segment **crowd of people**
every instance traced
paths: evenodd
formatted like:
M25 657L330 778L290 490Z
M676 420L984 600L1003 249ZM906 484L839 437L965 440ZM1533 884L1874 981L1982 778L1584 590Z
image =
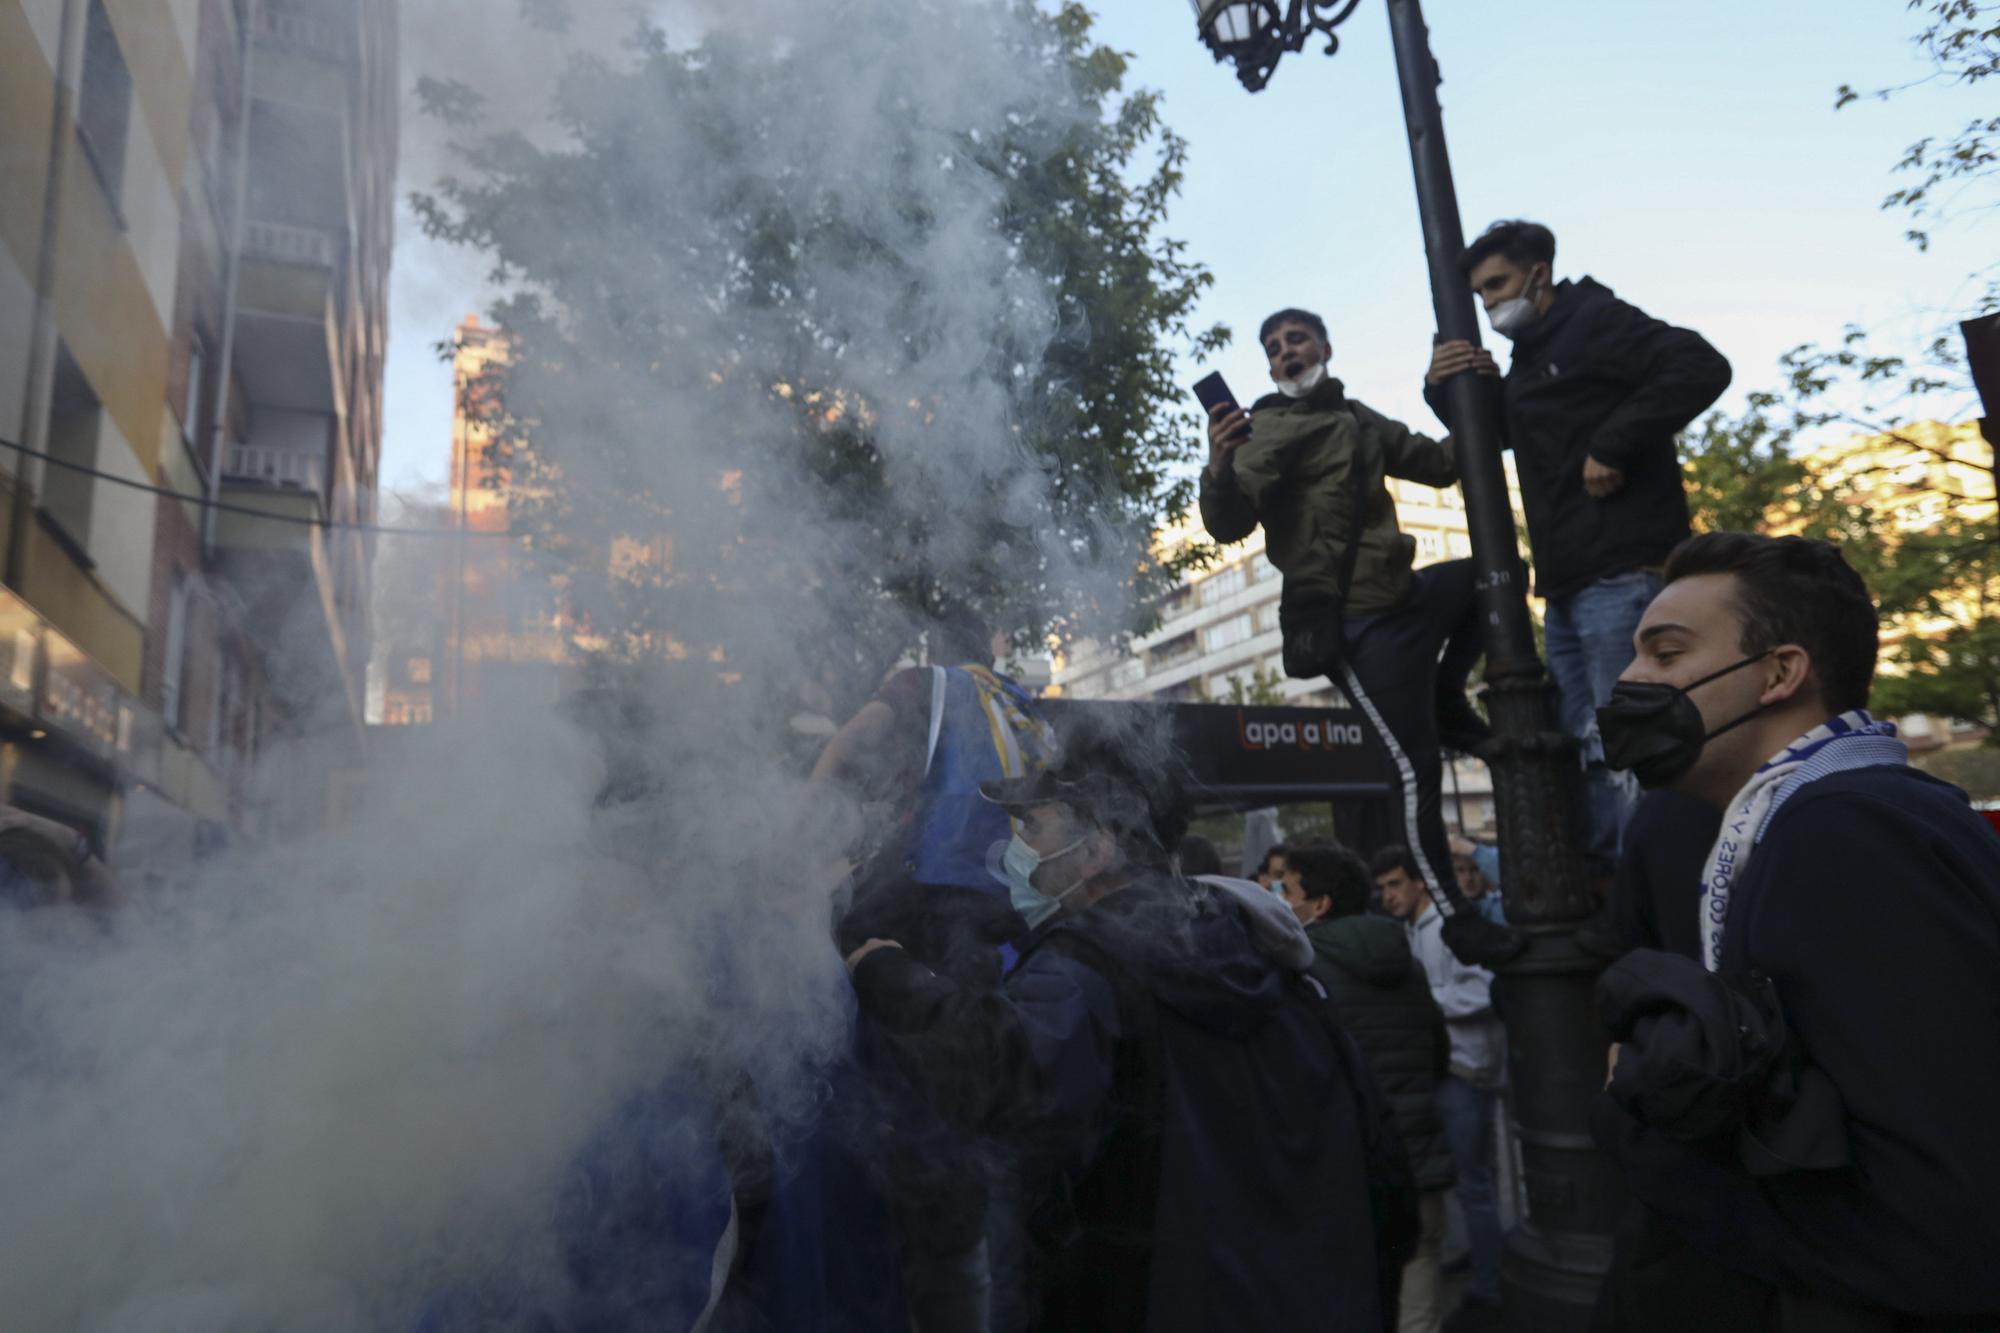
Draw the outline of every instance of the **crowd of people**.
M1400 838L1380 848L1294 840L1265 851L1251 880L1225 875L1214 844L1188 833L1195 787L1169 739L1129 712L1073 704L1058 733L1031 692L993 669L999 643L972 611L945 614L927 631L926 664L898 671L818 749L807 785L841 858L826 947L848 1038L809 1071L805 1114L756 1066L699 1061L664 1071L579 1153L555 1216L563 1296L477 1280L428 1301L419 1328L825 1330L1008 1333L1451 1331L1503 1326L1508 1302L1495 1142L1511 1065L1494 979L1533 921L1509 922L1493 849L1447 834L1438 793L1442 749L1479 750L1491 732L1465 691L1480 654L1470 561L1416 568L1384 477L1453 484L1454 450L1360 404L1335 377L1324 321L1286 308L1261 328L1274 394L1212 413L1200 513L1218 541L1262 528L1278 571L1287 670L1329 679L1368 720L1389 759ZM1599 984L1608 1073L1591 1128L1631 1191L1595 1316L1599 1330L1967 1330L2000 1326L2000 1180L2000 841L1954 790L1912 769L1894 727L1866 713L1879 625L1865 587L1835 547L1803 538L1690 533L1673 437L1727 385L1729 367L1700 336L1651 319L1588 278L1558 282L1547 228L1507 221L1467 248L1465 277L1516 352L1504 379L1506 443L1516 454L1554 675L1588 822L1576 832L1607 884L1611 963ZM0 893L37 904L110 892L74 835L30 816L0 815ZM1500 374L1486 352L1442 341L1426 376L1430 396L1451 376ZM1453 1197L1468 1245L1465 1289L1451 1300L1443 1250Z

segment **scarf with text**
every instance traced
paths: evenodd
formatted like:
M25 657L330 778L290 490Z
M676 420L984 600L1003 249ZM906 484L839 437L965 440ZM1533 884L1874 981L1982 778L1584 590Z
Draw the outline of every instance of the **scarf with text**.
M1810 731L1761 766L1725 808L1722 827L1705 865L1700 906L1704 964L1710 972L1718 970L1731 893L1770 821L1786 800L1800 787L1831 774L1863 768L1908 763L1908 749L1893 723L1875 720L1865 709L1842 713Z

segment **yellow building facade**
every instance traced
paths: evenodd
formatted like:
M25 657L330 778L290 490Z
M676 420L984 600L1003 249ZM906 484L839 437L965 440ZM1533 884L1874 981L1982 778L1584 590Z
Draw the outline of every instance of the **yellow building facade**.
M144 854L188 853L204 832L253 826L268 808L250 774L266 738L343 716L358 730L368 541L355 526L373 519L397 130L396 0L0 0L0 442L0 548L0 798L71 822L109 851L141 822L172 830ZM280 515L218 517L217 501Z

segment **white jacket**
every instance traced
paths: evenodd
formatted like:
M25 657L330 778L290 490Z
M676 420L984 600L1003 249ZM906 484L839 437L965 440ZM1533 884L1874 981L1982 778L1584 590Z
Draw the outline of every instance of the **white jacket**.
M1447 1022L1450 1072L1478 1086L1497 1087L1505 1081L1505 1032L1491 1007L1491 971L1462 962L1447 947L1441 936L1442 915L1426 903L1420 918L1405 925L1412 951L1423 967L1431 990Z

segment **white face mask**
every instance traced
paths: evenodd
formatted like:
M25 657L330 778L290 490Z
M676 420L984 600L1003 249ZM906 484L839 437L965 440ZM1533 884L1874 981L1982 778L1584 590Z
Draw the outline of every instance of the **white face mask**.
M1531 276L1521 294L1498 303L1488 311L1489 323L1495 332L1513 340L1539 320L1541 314L1534 299L1537 282Z
M1274 381L1278 391L1287 397L1296 400L1304 397L1324 382L1327 376L1327 363L1323 361L1306 369L1295 379Z
M1086 839L1081 837L1061 849L1044 855L1027 844L1017 833L1006 844L996 844L988 859L988 871L1008 886L1012 905L1032 929L1038 927L1056 913L1065 899L1084 883L1082 876L1059 894L1047 895L1033 885L1032 877L1041 865L1065 856L1082 846Z

